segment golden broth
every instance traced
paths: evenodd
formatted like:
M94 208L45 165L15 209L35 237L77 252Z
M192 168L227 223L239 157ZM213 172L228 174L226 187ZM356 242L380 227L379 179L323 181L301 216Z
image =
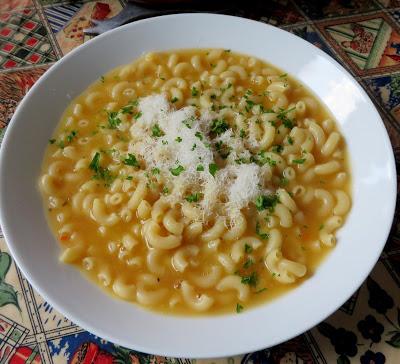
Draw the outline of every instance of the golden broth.
M170 52L149 54L127 66L120 67L103 76L72 102L65 112L45 154L39 183L51 228L62 248L61 261L74 265L107 291L121 298L171 314L183 314L240 312L270 299L296 286L313 274L323 258L335 244L334 231L342 224L350 206L350 174L345 143L332 117L317 98L297 81L275 67L255 58L224 50L193 49ZM184 204L202 211L203 191L191 185L182 192L168 169L150 168L146 163L148 157L133 153L136 141L132 125L141 122L140 100L152 94L165 94L172 110L195 104L197 117L206 110L215 116L210 122L216 131L204 134L210 145L217 170L215 178L226 168L251 164L263 177L260 188L274 191L272 195L262 193L236 212L245 219L241 231L225 239L234 219L221 190L218 196L219 205L204 218L191 218L181 211ZM250 160L242 157L232 160L229 142L218 146L216 141L227 129L232 131L232 143L242 143L249 150ZM152 231L150 220L161 238L169 237L180 245L167 249L156 249L150 244ZM225 228L216 239L207 239L207 231L213 228L218 216L225 218ZM155 204L160 198L168 201L159 222L155 216ZM183 232L174 234L165 220L167 214ZM162 131L154 131L154 123L149 132L151 137L162 139ZM201 226L201 232L189 233L190 226ZM210 180L210 164L201 172ZM243 240L241 254L234 245ZM221 120L221 131L214 120ZM266 197L277 196L273 201Z

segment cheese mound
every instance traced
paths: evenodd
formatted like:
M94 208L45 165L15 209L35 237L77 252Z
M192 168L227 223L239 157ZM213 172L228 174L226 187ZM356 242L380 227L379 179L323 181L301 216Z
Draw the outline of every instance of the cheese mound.
M199 110L193 106L189 106L176 110L168 101L164 94L156 94L140 99L138 107L141 116L133 123L130 129L132 140L129 146L129 152L134 153L143 163L148 174L155 171L164 185L171 187L166 198L173 202L183 203L188 195L195 193L199 194L198 206L202 211L205 219L213 213L223 214L233 217L243 208L249 205L257 196L266 191L264 187L266 174L264 168L252 162L244 164L238 164L237 157L249 158L251 154L246 148L241 138L235 135L231 128L218 135L210 133L210 126L219 114L208 111ZM222 143L230 149L229 157L222 159L219 155L218 146Z

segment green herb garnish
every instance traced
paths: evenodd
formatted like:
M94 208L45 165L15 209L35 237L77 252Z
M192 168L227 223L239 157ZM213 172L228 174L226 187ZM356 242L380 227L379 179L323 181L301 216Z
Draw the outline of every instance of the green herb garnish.
M221 119L215 119L213 120L212 121L210 131L218 135L222 134L224 132L229 129L229 125L227 124L225 120Z
M183 166L181 165L176 166L178 167L172 168L170 170L171 174L175 176L178 176L185 170Z
M123 161L124 164L127 165L135 167L139 167L139 163L136 158L134 154L129 153L128 155Z
M258 281L258 277L257 272L252 272L250 275L246 276L241 276L241 283L247 285L254 287L256 286Z
M202 198L203 194L201 193L194 193L185 197L186 201L191 202L197 202Z
M191 90L191 95L194 97L198 96L199 92L197 88L193 86Z
M119 124L121 124L122 121L121 120L118 116L118 112L108 112L108 125L109 129L116 129Z
M266 240L269 238L269 234L267 233L265 233L261 232L261 229L260 224L257 220L256 227L256 233L261 239Z
M164 133L160 128L158 124L155 124L152 128L152 136L155 137L160 137L164 135Z
M209 172L214 178L217 171L218 171L218 167L215 163L211 163L210 165L209 163Z
M279 197L275 194L270 194L272 195L262 195L258 196L255 202L255 205L258 211L262 211L266 209L268 209L271 213L273 212L276 205L279 201Z

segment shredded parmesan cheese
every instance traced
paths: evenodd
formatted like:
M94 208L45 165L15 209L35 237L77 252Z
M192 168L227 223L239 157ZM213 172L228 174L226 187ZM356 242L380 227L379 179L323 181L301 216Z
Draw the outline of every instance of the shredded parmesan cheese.
M219 136L211 138L209 130L211 122L216 115L208 111L199 111L194 107L190 106L175 110L171 107L165 95L159 94L146 97L140 100L138 107L141 115L131 128L132 141L128 149L144 162L148 173L156 167L164 181L173 187L169 196L170 200L183 202L183 198L192 192L202 193L202 200L198 202L205 219L213 212L223 213L229 216L233 216L257 197L263 190L264 182L261 167L254 163L238 164L234 161L238 158L249 158L251 154L246 148L241 138L235 136L230 128ZM218 157L217 143L223 143L231 151L226 161ZM210 172L209 167L218 163L218 170L214 175Z

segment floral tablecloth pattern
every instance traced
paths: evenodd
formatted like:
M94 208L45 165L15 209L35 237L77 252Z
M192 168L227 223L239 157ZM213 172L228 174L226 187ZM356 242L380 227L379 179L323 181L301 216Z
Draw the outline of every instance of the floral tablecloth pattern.
M398 205L390 237L378 263L366 281L339 310L322 323L300 336L274 347L245 355L214 360L175 359L144 354L123 348L97 337L77 326L51 307L29 284L9 255L6 243L0 231L0 364L46 363L125 364L129 363L148 364L169 363L173 364L216 363L238 364L243 363L308 363L324 363L400 364L400 210ZM331 55L353 74L375 103L383 119L393 145L398 172L400 160L400 0L287 0L261 1L239 2L231 13L278 26L303 38ZM119 0L79 1L45 0L0 0L0 143L17 105L37 79L61 57L88 39L81 31L94 20L109 18L120 12L125 3ZM132 335L140 334L133 329Z

